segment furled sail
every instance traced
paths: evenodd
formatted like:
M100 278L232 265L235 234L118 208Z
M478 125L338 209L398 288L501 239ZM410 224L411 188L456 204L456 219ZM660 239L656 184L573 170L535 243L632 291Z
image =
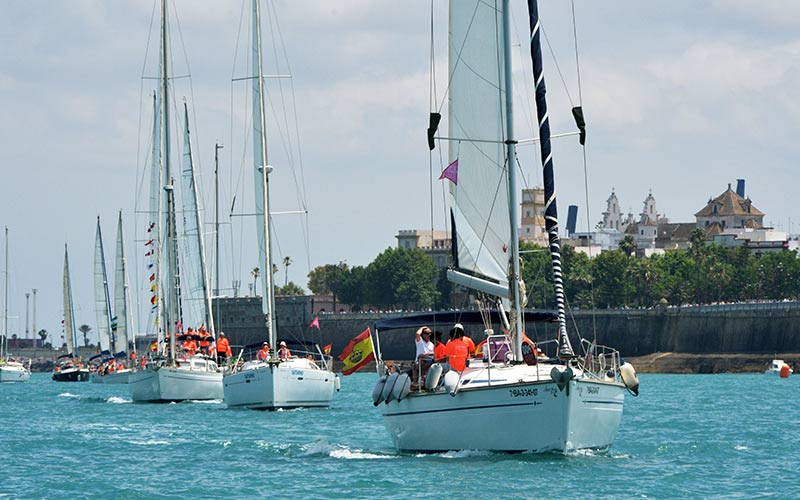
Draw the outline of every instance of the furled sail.
M97 220L94 266L94 285L95 307L97 326L97 330L101 351L107 351L114 354L114 344L111 336L110 313L110 304L108 292L108 281L105 264L104 251L99 216Z
M502 5L480 0L465 0L450 3L449 66L450 75L449 98L449 154L451 163L458 160L457 183L450 182L452 216L455 228L454 237L457 243L457 261L459 270L488 277L507 288L509 253L511 245L510 213L508 207L508 164L505 152L505 99L504 62L502 56Z

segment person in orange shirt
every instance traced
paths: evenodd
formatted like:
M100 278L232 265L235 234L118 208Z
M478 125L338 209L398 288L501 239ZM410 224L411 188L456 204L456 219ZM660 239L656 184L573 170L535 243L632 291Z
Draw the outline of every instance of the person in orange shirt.
M194 355L197 348L197 344L192 336L187 336L181 347L190 356ZM189 330L191 331L191 327Z
M203 354L209 354L210 341L211 337L210 333L207 332L204 325L201 325L197 332L200 338L199 343L200 352Z
M466 361L469 356L469 352L467 346L462 340L463 334L463 326L460 324L456 324L451 331L451 341L446 345L449 363L452 369L458 371L463 371L466 367Z
M266 361L269 357L269 346L268 342L263 342L261 350L259 350L257 356L259 360Z
M462 330L462 340L465 344L467 347L469 355L469 357L473 357L475 352L476 347L474 341Z
M436 362L446 360L447 356L447 350L445 345L442 341L443 333L440 331L435 331L434 335L436 342L434 348L434 358Z
M226 337L224 332L219 332L219 338L216 342L217 361L220 366L225 363L226 359L232 357L232 354L229 342Z

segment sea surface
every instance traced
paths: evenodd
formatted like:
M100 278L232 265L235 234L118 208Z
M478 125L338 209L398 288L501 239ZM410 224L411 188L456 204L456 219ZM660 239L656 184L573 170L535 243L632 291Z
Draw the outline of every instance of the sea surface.
M126 386L51 382L49 374L36 373L28 384L0 385L0 499L89 499L289 498L302 499L343 498L407 499L412 498L533 498L542 499L669 498L800 498L800 376L784 379L753 374L719 375L641 375L641 397L627 397L620 431L612 450L603 454L588 453L533 455L467 451L422 455L400 455L394 450L379 413L371 404L372 372L345 377L330 409L265 412L227 409L221 401L155 405L132 403Z

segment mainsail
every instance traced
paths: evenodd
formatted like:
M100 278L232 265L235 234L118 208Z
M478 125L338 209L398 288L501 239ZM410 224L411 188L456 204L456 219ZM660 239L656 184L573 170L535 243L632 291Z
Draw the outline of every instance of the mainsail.
M122 213L120 210L118 219L115 270L114 311L115 315L112 319L112 328L116 325L116 350L127 353L129 349L128 330L127 286L126 267L123 240Z
M94 266L94 284L95 306L97 325L97 330L101 351L107 351L115 355L115 344L113 340L111 329L111 317L109 293L108 292L108 279L105 264L104 250L99 216L97 220L95 253Z
M458 161L458 184L450 183L451 204L458 269L490 278L506 288L508 283L511 237L507 170L509 166L505 155L505 63L501 55L503 46L502 25L503 14L501 5L494 6L482 0L465 0L450 3L449 67L451 78L449 86L449 161Z
M184 299L183 317L187 324L196 328L202 324L212 328L213 323L211 316L210 297L205 267L205 257L201 218L199 210L197 185L192 157L187 105L184 102L185 119L184 142L184 160L182 172L182 193L185 248L181 278L188 292Z
M68 353L74 356L76 355L76 346L77 342L76 333L73 317L73 307L70 276L68 260L68 251L65 243L64 275L63 278L63 296L64 318L64 335Z

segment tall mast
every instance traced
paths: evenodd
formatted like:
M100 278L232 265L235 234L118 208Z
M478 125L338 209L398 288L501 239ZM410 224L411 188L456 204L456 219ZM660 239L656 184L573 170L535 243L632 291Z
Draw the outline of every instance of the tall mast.
M5 230L5 243L4 266L4 290L3 294L4 298L2 324L2 333L3 337L0 346L0 358L5 359L8 349L8 247L8 228L6 225Z
M105 264L104 248L100 223L100 218L98 215L97 220L97 242L100 262L98 263L101 274L103 290L103 300L105 304L104 318L101 319L107 327L107 331L109 342L109 347L111 355L115 355L117 352L111 312L111 304L108 286L108 281L107 272ZM98 324L98 331L101 325ZM103 332L98 332L101 336Z
M219 209L219 150L223 148L224 146L217 143L215 145L215 225L215 279L214 296L219 296L220 292L219 283L220 271L219 267L220 257Z
M541 34L537 2L536 0L528 0L530 33L530 46L535 86L535 97L539 129L540 148L543 171L543 178L545 193L545 224L548 234L559 321L559 355L563 357L570 357L574 355L567 333L565 312L566 306L561 264L560 243L556 198L550 137L550 131L546 99L546 88L544 79L541 46Z
M256 183L256 189L257 219L263 294L262 299L262 309L264 313L271 348L274 352L276 348L276 336L274 290L272 271L269 211L269 184L268 180L270 168L267 163L266 124L261 48L260 13L258 0L253 0L253 58L252 65L255 72L253 84L254 126L254 152Z
M520 274L518 233L516 212L517 208L515 158L516 140L514 139L513 118L513 103L512 80L510 28L509 0L503 0L503 41L505 93L506 129L506 166L508 174L508 203L511 239L511 263L508 281L511 291L511 298L513 302L512 317L512 326L514 330L514 351L516 359L522 359L521 350L523 328L522 319L523 318L519 282Z

